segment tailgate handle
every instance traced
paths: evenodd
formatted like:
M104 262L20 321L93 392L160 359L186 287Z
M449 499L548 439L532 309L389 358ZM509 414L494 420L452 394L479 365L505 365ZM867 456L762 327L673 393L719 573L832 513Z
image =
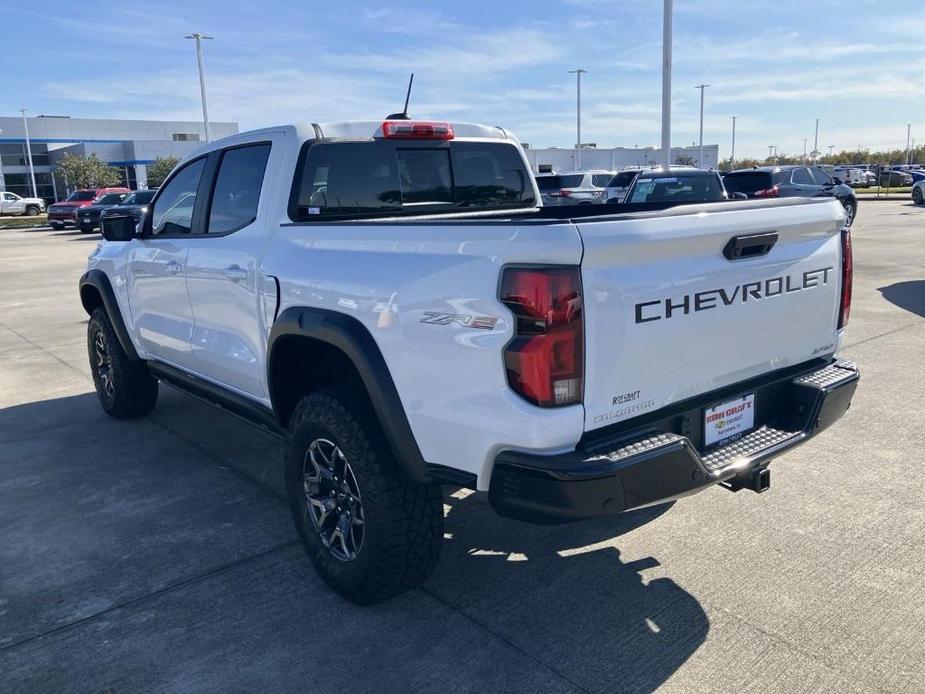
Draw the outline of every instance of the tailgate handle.
M778 239L778 233L774 232L736 236L729 240L723 250L723 255L730 260L745 259L767 255L776 243Z

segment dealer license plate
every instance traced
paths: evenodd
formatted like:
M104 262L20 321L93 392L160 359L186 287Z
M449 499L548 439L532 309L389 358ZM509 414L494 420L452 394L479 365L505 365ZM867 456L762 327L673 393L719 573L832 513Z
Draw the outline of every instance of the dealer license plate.
M755 394L754 393L704 409L704 446L709 446L721 441L743 434L754 427L755 415Z

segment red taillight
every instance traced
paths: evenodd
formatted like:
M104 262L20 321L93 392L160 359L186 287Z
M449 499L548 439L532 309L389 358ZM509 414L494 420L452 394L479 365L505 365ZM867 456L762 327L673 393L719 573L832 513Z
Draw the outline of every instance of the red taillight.
M568 197L571 195L571 191L567 190L560 190L549 193L549 197Z
M504 359L508 382L511 388L528 401L544 408L578 403L582 400L584 361L583 354L583 317L580 272L578 267L550 267L546 268L508 268L502 273L501 300L515 315L514 337L505 349Z
M843 328L849 321L852 297L853 273L853 259L850 229L844 228L841 233L842 265L842 276L840 309L838 323L838 329Z
M780 193L780 188L776 184L770 188L756 191L752 195L753 197L762 198L775 197L779 197Z
M446 140L454 139L454 131L452 125L447 122L419 121L384 121L382 125L382 137L394 139L413 139Z

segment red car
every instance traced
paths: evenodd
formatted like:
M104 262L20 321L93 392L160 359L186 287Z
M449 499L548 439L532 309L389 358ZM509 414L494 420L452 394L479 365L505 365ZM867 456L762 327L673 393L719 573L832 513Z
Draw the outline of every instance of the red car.
M95 189L77 190L70 194L64 201L56 203L48 207L47 216L49 225L55 230L62 230L68 224L76 227L76 210L91 205L100 197L109 193L129 193L130 189L123 187L110 187Z

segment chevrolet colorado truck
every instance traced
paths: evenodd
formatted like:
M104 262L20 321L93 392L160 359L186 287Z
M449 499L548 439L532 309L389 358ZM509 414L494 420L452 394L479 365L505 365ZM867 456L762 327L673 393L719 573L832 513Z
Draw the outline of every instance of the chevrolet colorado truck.
M492 507L503 516L535 523L559 523L617 513L679 498L716 485L764 492L770 484L769 462L834 423L847 410L860 375L855 365L836 357L849 316L852 273L851 246L843 207L834 199L755 200L677 206L655 203L545 208L519 142L504 129L470 124L395 119L372 122L304 124L243 133L205 145L176 167L141 217L109 213L78 289L87 314L90 366L101 407L115 419L145 415L155 407L160 382L178 388L285 438L285 483L295 527L323 581L353 602L372 604L419 584L436 564L443 536L442 484L484 491Z

